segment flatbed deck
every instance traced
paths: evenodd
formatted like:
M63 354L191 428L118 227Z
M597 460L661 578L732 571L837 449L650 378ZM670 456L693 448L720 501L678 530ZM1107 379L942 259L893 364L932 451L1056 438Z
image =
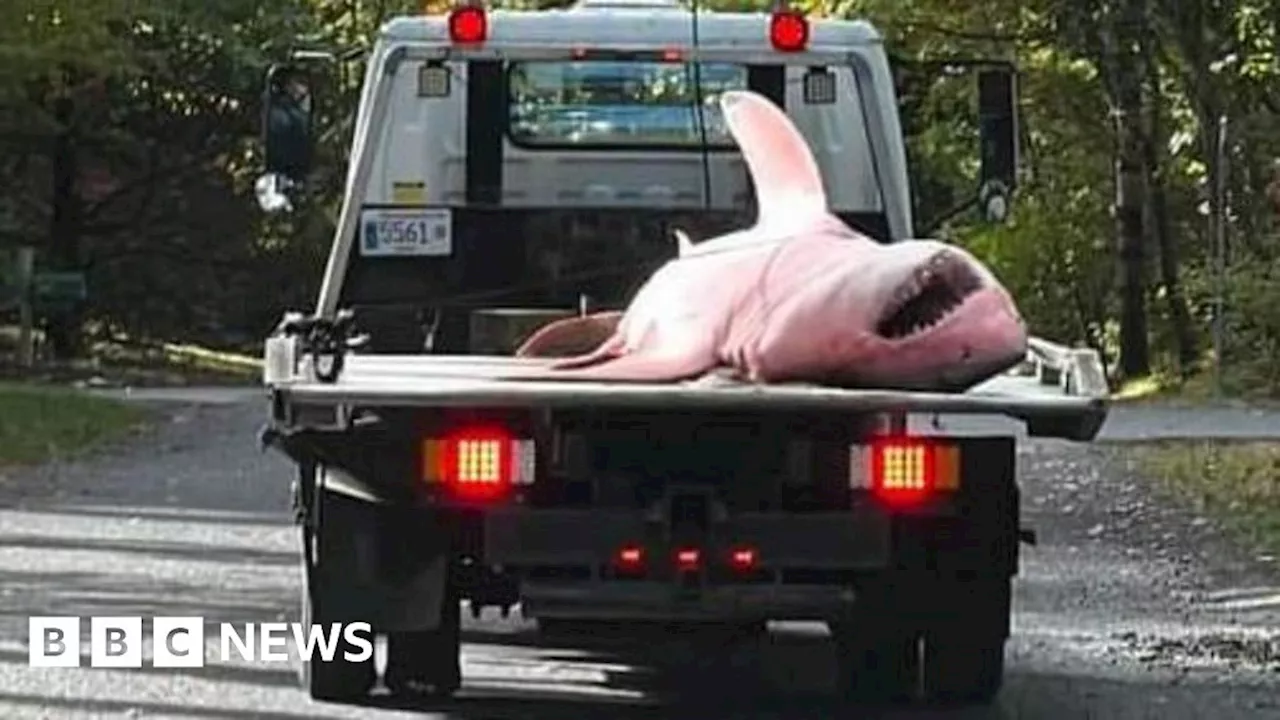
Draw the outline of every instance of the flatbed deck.
M513 370L543 367L551 360L485 356L406 355L348 355L340 377L331 384L310 379L304 374L267 381L281 403L308 409L390 406L423 407L575 407L586 406L707 410L886 412L1003 415L1026 422L1028 434L1091 441L1107 416L1108 394L1095 353L1052 347L1053 359L1047 358L1047 343L1030 353L1027 364L962 393L833 388L806 384L747 384L716 376L676 384L604 383L577 381L517 381L500 378ZM1055 366L1060 382L1047 384L1045 364Z

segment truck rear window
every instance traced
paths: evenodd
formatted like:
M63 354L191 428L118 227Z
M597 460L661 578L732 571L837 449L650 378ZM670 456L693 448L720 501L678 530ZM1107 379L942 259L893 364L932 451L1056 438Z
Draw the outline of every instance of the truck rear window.
M697 149L701 142L691 63L648 61L593 61L534 61L512 62L508 68L509 100L508 134L513 143L521 146L583 148L669 147ZM733 144L714 101L721 91L747 88L747 67L730 63L703 63L700 69L707 143L712 147L731 148Z

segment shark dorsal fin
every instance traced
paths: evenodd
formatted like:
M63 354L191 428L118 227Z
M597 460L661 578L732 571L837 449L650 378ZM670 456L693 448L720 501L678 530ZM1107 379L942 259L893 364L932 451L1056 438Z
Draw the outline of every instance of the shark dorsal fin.
M763 96L751 91L726 91L720 95L719 101L725 121L748 166L757 196L758 215L757 226L783 227L805 223L828 213L828 204L819 167L807 142L784 111Z
M678 228L673 229L673 234L677 242L678 252L678 257L683 257L693 253L694 245L689 236L686 232Z

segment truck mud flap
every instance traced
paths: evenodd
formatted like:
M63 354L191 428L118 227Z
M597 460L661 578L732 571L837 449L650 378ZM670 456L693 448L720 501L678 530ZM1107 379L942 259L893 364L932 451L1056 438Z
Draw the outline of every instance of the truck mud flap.
M375 504L345 493L328 490L319 494L317 521L313 530L318 549L310 590L326 610L323 622L368 622L379 631L435 630L439 625L451 558L445 526L430 513L410 507Z

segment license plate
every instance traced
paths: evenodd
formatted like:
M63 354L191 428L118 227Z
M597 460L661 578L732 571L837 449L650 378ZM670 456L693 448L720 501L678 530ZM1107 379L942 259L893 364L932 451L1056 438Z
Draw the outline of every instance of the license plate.
M364 210L360 225L360 241L361 255L370 257L389 256L448 256L452 254L452 214L450 209L444 208L405 210Z

